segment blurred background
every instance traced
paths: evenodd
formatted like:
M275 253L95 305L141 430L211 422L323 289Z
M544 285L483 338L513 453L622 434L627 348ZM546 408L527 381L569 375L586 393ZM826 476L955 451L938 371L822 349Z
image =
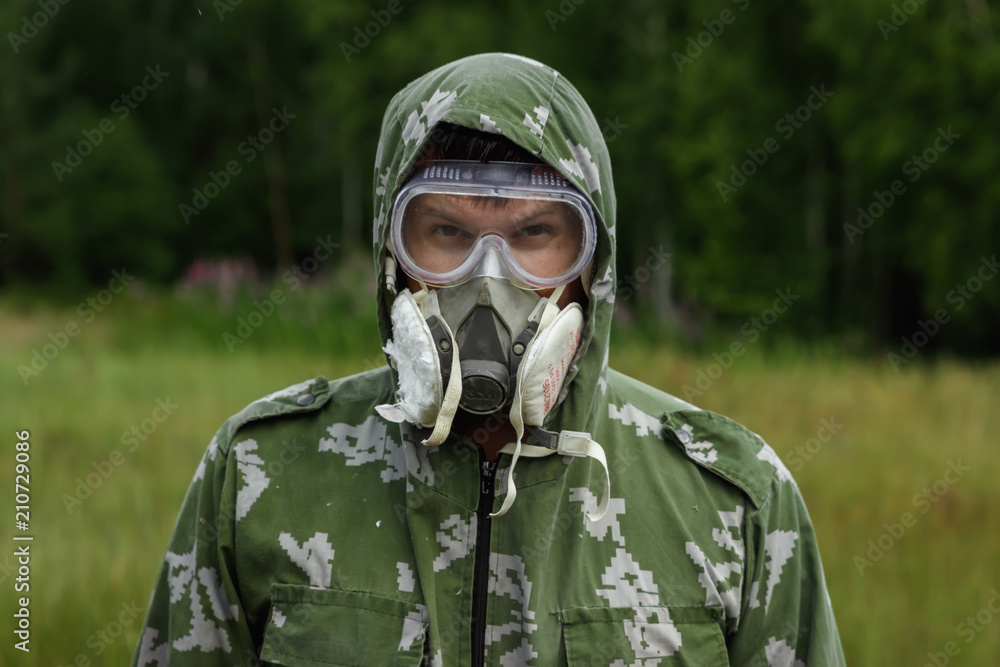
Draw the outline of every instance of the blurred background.
M32 653L0 645L2 664L126 664L135 648L144 609L178 508L202 452L220 422L255 397L315 375L338 376L384 364L375 322L370 243L372 168L381 116L392 94L418 75L453 59L483 51L508 51L535 58L560 70L589 101L611 150L618 199L619 281L612 365L704 407L727 413L763 435L790 466L811 509L849 664L1000 664L1000 567L997 433L1000 428L1000 284L997 260L1000 200L1000 19L985 0L843 2L728 0L687 3L512 0L480 7L452 0L252 3L233 0L153 3L9 0L0 6L0 459L5 488L15 486L15 431L31 431ZM13 558L0 555L0 597L6 610L15 606ZM10 492L0 538L16 535Z

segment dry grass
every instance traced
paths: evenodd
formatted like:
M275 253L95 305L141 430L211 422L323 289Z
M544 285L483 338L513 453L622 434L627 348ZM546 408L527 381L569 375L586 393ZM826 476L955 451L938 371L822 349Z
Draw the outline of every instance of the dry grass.
M1000 589L1000 494L994 481L1000 468L996 434L1000 429L1000 366L910 365L897 375L886 364L868 361L803 359L778 363L750 356L739 359L693 402L734 417L765 437L791 466L812 513L849 665L922 665L953 641L961 651L950 665L1000 664L1000 618L970 636L958 626L986 606L993 589ZM9 371L0 376L0 431L7 440L0 457L2 479L12 480L14 430L31 429L32 457L32 653L15 652L9 639L0 648L0 664L67 665L82 654L94 664L129 664L138 637L139 619L105 645L96 633L112 624L125 602L145 606L181 499L207 442L221 421L251 400L274 389L320 374L333 378L366 368L366 354L349 363L330 356L271 350L180 349L159 344L126 352L109 347L105 329L124 325L107 318L77 338L26 388L15 370L67 316L57 311L18 317L0 311L0 364ZM612 355L612 366L678 395L713 359L689 358L671 350L624 345ZM122 434L151 415L157 399L170 398L179 408L133 452L121 443ZM125 459L82 504L67 511L65 498L117 448ZM878 560L859 573L858 560L905 511L915 520ZM923 512L913 497L945 477L951 460L971 467ZM819 434L823 420L843 426L828 441L794 453ZM14 608L12 579L0 584L0 607ZM11 544L10 521L0 527L0 541ZM379 357L376 340L368 360Z

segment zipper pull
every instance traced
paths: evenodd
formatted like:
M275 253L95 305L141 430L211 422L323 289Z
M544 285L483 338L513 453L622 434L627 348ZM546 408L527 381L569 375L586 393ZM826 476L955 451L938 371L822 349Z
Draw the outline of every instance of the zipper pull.
M497 466L497 462L494 460L485 460L481 462L481 482L482 480L481 493L484 495L490 494L493 490L493 482Z

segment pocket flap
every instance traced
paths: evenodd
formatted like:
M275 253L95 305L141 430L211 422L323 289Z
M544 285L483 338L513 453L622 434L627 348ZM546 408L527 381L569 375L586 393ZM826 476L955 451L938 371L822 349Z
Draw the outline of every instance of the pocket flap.
M272 608L260 656L261 660L291 667L310 667L316 665L419 665L423 657L423 648L428 625L426 614L421 605L356 591L311 588L306 586L276 583L272 588Z
M592 665L631 664L644 659L656 659L658 665L725 666L729 665L722 629L723 607L685 607L643 606L639 607L588 607L567 609L560 612L568 665Z

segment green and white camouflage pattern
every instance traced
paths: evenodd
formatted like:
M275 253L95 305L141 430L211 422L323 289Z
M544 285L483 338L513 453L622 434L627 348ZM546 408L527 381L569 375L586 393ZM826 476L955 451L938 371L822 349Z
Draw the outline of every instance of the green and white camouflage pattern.
M453 62L411 83L393 99L385 117L375 170L374 258L379 280L378 313L382 340L389 338L389 296L381 275L392 199L438 121L502 134L551 163L592 200L603 221L580 356L546 428L588 431L606 450L613 488L608 513L594 524L583 516L596 508L605 482L601 465L591 459L555 456L520 460L515 471L518 498L506 515L493 520L489 554L475 553L481 464L475 443L453 436L434 449L419 444L428 432L379 418L374 406L394 402L395 377L388 367L333 381L317 378L261 398L227 421L211 441L186 497L152 598L135 662L137 666L255 665L343 665L470 665L474 559L489 558L485 665L535 665L701 665L829 666L844 662L813 530L798 488L775 452L756 435L724 417L697 408L607 368L609 332L616 284L614 258L615 200L608 152L595 119L579 93L553 69L517 56L490 53ZM500 507L510 455L501 455L494 510Z

